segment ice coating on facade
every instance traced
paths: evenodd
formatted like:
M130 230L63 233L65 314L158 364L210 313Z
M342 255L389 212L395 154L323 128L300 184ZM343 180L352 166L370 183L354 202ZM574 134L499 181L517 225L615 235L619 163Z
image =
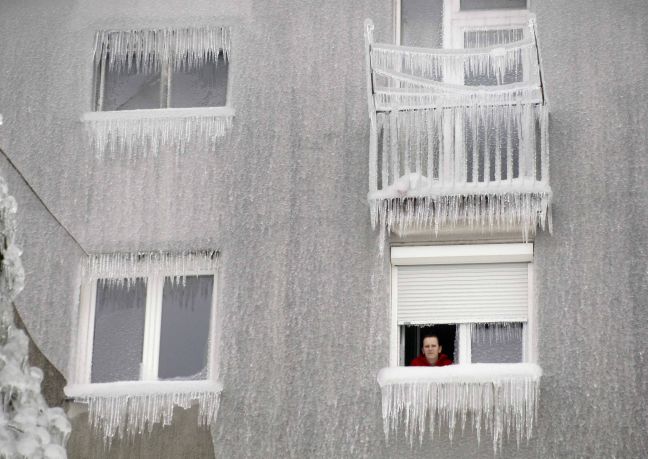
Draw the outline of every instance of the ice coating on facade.
M188 274L199 272L213 272L218 269L219 259L219 253L215 250L200 250L180 252L154 251L91 254L84 260L81 270L82 277L87 278L104 279L112 283L120 283L133 281L137 277L144 277L144 283L149 276L164 276L171 277L175 281L180 281Z
M391 432L403 432L412 443L417 435L422 443L426 429L433 438L435 431L446 428L451 441L457 426L463 433L468 422L480 440L482 430L491 435L495 452L501 447L503 439L514 436L518 445L523 440L527 441L531 438L537 410L540 378L542 374L540 367L534 364L473 364L441 367L406 367L384 368L377 375L382 394L382 412L385 434L388 439Z
M101 433L105 443L109 445L116 434L119 438L130 437L147 431L150 433L154 425L161 422L164 427L172 424L174 407L187 409L194 404L198 404L198 425L209 426L215 422L219 406L222 387L219 383L210 381L138 381L66 386L65 393L76 401L88 404L89 420L94 429Z
M477 34L473 39L475 45L490 45L483 48L451 49L425 49L373 43L373 23L367 20L365 27L369 114L371 123L369 192L368 197L373 227L380 227L382 241L386 232L405 232L452 227L459 223L489 231L521 229L525 241L539 225L543 230L550 221L551 190L549 181L548 109L544 99L534 25L532 19L526 32L500 32L507 36L482 37ZM403 189L403 182L415 175L423 185ZM495 39L506 43L493 45ZM519 41L507 42L522 37Z
M15 244L17 207L15 199L9 195L4 178L0 177L0 254L1 258L0 279L0 394L2 401L2 409L0 415L0 457L42 458L61 459L68 457L64 448L71 430L69 421L61 408L49 408L41 393L43 373L38 367L29 367L28 356L29 339L24 331L16 328L13 322L13 301L24 287L24 272L20 257L21 251Z

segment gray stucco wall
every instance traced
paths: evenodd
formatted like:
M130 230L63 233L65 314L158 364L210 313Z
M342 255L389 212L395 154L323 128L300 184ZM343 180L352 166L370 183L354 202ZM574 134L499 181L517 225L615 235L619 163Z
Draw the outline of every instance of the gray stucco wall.
M392 39L391 1L199 1L187 8L182 1L137 2L7 1L0 4L0 111L5 117L0 142L42 197L87 250L213 247L222 250L218 316L221 328L221 378L225 388L213 441L216 457L422 457L493 457L488 439L478 446L471 431L449 443L442 433L413 447L401 439L384 443L376 372L388 364L389 274L387 260L378 255L377 235L370 229L366 201L368 132L361 25L366 17L374 18L378 40ZM552 184L555 195L553 235L541 234L536 240L536 286L539 314L540 363L544 371L538 426L530 445L505 444L502 457L639 457L647 455L648 376L645 369L648 338L647 220L648 191L642 181L648 170L648 83L641 76L648 72L648 4L642 0L627 0L622 6L605 0L535 1L551 114ZM230 100L237 112L232 135L213 153L194 151L179 159L167 156L149 160L97 161L78 138L79 116L90 104L92 39L95 28L137 24L155 25L209 21L234 25ZM65 373L72 333L66 318L75 314L76 286L56 277L61 269L44 266L47 281L29 294L39 297L55 284L67 286L44 307L37 301L19 309L44 354ZM68 257L75 249L55 244L46 247L52 260ZM71 457L83 457L84 442L72 442ZM182 424L161 434L167 440L186 431ZM23 245L39 245L39 234L30 234ZM42 214L34 202L22 206Z

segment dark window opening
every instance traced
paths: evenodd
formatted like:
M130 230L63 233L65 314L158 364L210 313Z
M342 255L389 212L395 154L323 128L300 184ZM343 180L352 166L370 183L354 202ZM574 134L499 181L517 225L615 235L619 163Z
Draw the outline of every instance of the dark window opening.
M442 354L446 355L455 363L457 363L455 356L455 349L458 348L456 341L458 337L457 326L453 324L449 325L413 326L402 326L402 333L404 333L404 360L405 366L410 366L411 361L421 354L423 337L430 333L436 334L439 338L440 344L442 348Z

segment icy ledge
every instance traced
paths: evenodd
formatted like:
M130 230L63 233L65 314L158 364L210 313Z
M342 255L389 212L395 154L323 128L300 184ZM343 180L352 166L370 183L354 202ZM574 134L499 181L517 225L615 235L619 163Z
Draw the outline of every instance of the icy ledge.
M171 425L174 407L178 406L187 409L195 402L199 405L198 424L207 427L215 422L219 406L222 385L214 381L136 381L95 384L67 385L64 390L67 397L88 405L89 421L94 428L101 431L105 441L109 444L116 434L122 439L126 434L130 437L145 431L151 432L154 424L161 422L163 426Z
M504 434L509 438L514 433L518 446L522 438L528 440L532 435L533 424L537 409L539 386L542 370L537 364L485 364L455 365L443 367L405 367L383 368L377 375L382 394L382 412L385 434L388 439L390 431L396 432L400 426L411 443L417 434L421 443L427 427L431 435L442 426L447 428L451 441L458 422L463 432L467 419L470 419L479 441L482 428L492 434L494 451L501 447Z
M224 137L231 128L235 110L229 107L198 107L196 108L178 108L92 112L85 113L81 118L90 146L97 156L101 157L105 154L111 156L121 155L132 156L157 156L162 150L171 148L182 155L190 143L198 142L201 148L212 149L218 139Z

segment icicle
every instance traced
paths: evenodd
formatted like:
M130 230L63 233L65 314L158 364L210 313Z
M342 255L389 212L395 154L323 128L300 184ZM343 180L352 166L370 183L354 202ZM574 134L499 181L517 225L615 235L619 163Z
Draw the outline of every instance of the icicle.
M514 341L521 341L523 332L523 327L521 323L471 323L471 335L473 344L481 344L506 343Z
M188 146L196 142L204 148L210 148L231 129L234 114L231 109L223 107L203 108L153 110L138 110L85 113L82 118L90 148L101 158L104 154L111 156L122 155L135 156L139 155L146 156L151 155L155 156L165 149L172 149L179 154L183 154Z
M145 279L151 276L170 276L176 282L184 279L186 273L203 271L212 272L218 270L219 253L214 250L204 250L200 251L172 252L158 251L91 254L83 263L81 273L83 278L99 278L111 283L120 284L134 282L135 278L141 277Z
M216 420L222 389L220 383L209 381L172 381L156 382L140 381L136 382L125 382L70 386L65 387L65 394L77 402L88 404L89 421L93 427L101 432L108 447L116 434L119 438L130 437L147 431L151 433L154 425L160 423L164 426L172 424L174 407L189 408L194 402L199 406L198 425L205 426L212 425Z
M227 27L191 27L193 28L128 30L118 31L97 31L95 39L95 68L99 68L101 62L106 62L109 70L124 71L135 68L137 72L146 73L153 73L159 71L162 63L170 62L175 70L191 70L202 66L209 61L216 61L221 52L225 59L229 59L231 44L231 29Z
M451 441L458 424L463 428L470 421L479 441L482 428L492 435L494 452L501 447L504 438L515 437L518 447L522 439L528 441L531 437L538 404L539 386L542 370L536 364L471 364L434 368L406 367L384 368L377 375L382 394L382 414L386 438L401 428L412 443L417 435L421 443L426 429L432 434L441 426L447 427Z

